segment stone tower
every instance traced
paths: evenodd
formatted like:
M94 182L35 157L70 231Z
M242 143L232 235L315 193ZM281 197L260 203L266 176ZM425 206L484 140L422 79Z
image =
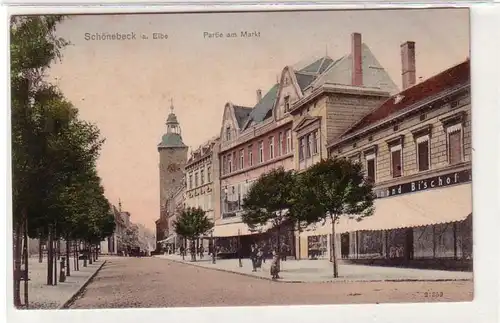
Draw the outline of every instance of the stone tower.
M184 175L184 167L187 161L188 148L183 142L181 135L181 129L176 116L173 111L174 109L172 101L171 102L170 113L166 121L167 130L158 146L159 158L160 194L160 219L161 217L161 211L165 205L166 200L176 189L181 183L181 181Z

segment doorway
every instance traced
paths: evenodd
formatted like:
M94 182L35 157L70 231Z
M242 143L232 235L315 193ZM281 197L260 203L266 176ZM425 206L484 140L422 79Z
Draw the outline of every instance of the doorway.
M341 258L344 259L348 259L349 257L350 238L350 237L349 233L342 233L341 236Z

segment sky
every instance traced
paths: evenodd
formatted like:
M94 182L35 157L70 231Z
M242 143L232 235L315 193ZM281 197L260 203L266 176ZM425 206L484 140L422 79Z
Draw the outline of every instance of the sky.
M96 123L105 141L98 163L98 171L103 181L107 198L117 206L120 199L123 209L131 212L131 220L154 230L154 222L159 216L159 177L157 145L166 129L165 123L172 98L175 112L181 125L184 143L193 149L220 132L223 110L227 101L246 106L255 106L257 88L265 93L273 85L285 66L289 65L299 67L327 54L334 59L350 53L350 34L358 32L396 84L401 88L401 68L400 45L406 41L415 41L417 78L425 79L465 60L469 55L469 12L465 9L433 9L427 10L268 12L241 13L164 14L73 16L58 27L57 34L72 43L63 52L62 61L54 64L50 71L50 78L79 110L81 118ZM103 33L135 34L135 40L91 40L94 35ZM239 35L243 30L260 36L247 38L207 37L208 33L235 33Z

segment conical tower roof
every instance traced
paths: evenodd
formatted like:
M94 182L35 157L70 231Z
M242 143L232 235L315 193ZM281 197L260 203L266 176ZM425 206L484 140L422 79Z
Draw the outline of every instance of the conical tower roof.
M162 137L161 141L158 145L158 149L165 148L185 148L187 147L183 142L181 134L181 129L177 117L174 112L174 107L171 99L171 104L170 109L171 111L168 116L166 121L167 131Z

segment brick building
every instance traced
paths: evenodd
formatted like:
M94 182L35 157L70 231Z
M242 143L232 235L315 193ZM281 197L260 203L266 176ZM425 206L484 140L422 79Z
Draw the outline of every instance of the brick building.
M352 37L352 52L338 59L325 56L298 70L288 65L283 69L279 83L274 85L263 98L257 90L257 105L252 108L237 106L230 103L226 104L221 132L221 195L222 215L215 230L217 237L241 235L250 235L247 226L240 222L241 202L250 185L262 174L281 165L286 170L296 169L300 171L327 156L326 145L327 141L337 138L353 123L398 91L396 86L387 73L380 65L366 44L362 43L360 34L354 33ZM292 253L296 255L300 253L294 228L288 228L286 238Z
M336 226L336 241L338 256L360 262L422 265L439 264L445 267L471 267L472 251L471 131L470 84L470 64L468 60L417 84L415 79L415 43L408 42L402 45L402 73L404 89L359 120L339 137L328 143L329 156L349 158L362 164L368 176L374 181L377 198L373 215L359 222L343 217ZM302 234L301 241L304 246L312 241L325 240L329 241L331 224L327 223Z
M203 209L210 220L214 222L216 218L215 214L220 214L220 203L216 203L220 200L219 161L220 138L216 137L204 143L197 149L192 151L185 167L185 172L186 176L185 180L187 184L185 194L185 207L198 207ZM208 240L203 240L206 249L208 246Z

